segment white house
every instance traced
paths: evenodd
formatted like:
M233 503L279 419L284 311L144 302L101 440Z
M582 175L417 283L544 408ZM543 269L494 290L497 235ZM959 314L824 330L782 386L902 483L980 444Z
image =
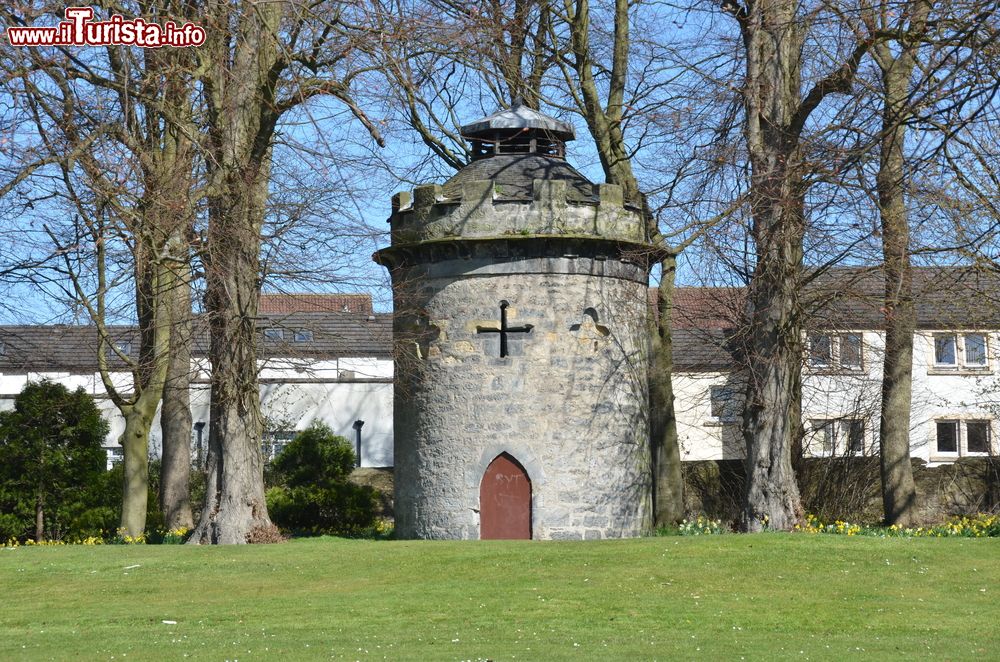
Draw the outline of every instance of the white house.
M262 295L259 318L261 403L268 423L264 450L271 455L314 420L326 422L334 431L355 443L360 431L362 467L391 467L393 463L391 316L373 313L369 295ZM932 464L997 453L1000 409L1000 276L962 268L916 269L914 291L917 313L913 358L911 454ZM840 268L817 280L804 299L810 307L803 360L803 454L811 456L871 455L877 453L884 340L881 275L876 271ZM674 327L675 404L682 460L742 459L744 446L740 429L742 383L736 360L738 319L743 312L742 288L679 288L675 294ZM110 459L119 455L122 419L105 394L95 363L96 330L85 326L1 326L0 331L0 408L8 408L27 382L48 378L74 388L81 386L96 397L112 427L107 444ZM207 444L209 401L207 338L204 331L196 333L191 386L192 444L195 460ZM136 356L135 329L122 327L113 329L119 348ZM153 427L151 445L158 451L160 433L158 420ZM124 371L113 374L116 382L127 385L131 376Z
M360 437L360 463L367 468L393 466L391 316L373 313L370 295L261 295L259 321L259 375L262 409L267 423L264 451L273 456L296 432L319 420L355 444ZM12 408L14 399L28 381L54 380L72 389L82 387L95 397L111 427L106 446L110 462L122 455L118 439L125 425L115 405L108 399L96 363L97 334L94 326L0 326L0 409ZM193 424L191 449L196 462L207 446L209 414L209 364L207 358L208 339L204 329L195 329L190 391ZM135 328L117 327L111 329L118 349L134 358L138 351ZM112 356L113 381L128 390L132 381L124 362ZM158 415L151 434L152 451L158 452L161 438Z
M916 268L913 288L916 307L916 331L914 337L911 426L911 455L932 464L997 453L1000 369L1000 275L963 268ZM804 340L802 413L805 433L802 453L811 456L877 455L885 333L881 299L885 288L879 272L856 269L832 270L807 290L808 322ZM675 396L682 460L737 459L744 456L740 424L743 386L734 355L738 346L737 321L742 311L743 290L736 288L681 288L675 301Z

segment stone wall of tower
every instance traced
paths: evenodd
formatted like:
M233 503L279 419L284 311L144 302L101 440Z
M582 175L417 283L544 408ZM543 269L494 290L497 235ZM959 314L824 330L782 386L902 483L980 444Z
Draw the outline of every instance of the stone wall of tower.
M497 203L491 181L466 183L460 200L443 199L439 187L422 187L393 201L393 246L383 252L392 269L396 312L395 505L397 532L405 538L479 538L479 487L486 468L497 455L506 451L523 465L532 483L532 537L539 539L584 539L637 536L649 527L651 510L646 377L648 347L646 268L638 252L645 234L638 214L622 205L621 189L601 185L599 205L568 202L563 183L536 180L533 201ZM530 333L509 334L509 356L500 357L499 334L479 331L499 325L500 302L506 300L509 325L533 325Z

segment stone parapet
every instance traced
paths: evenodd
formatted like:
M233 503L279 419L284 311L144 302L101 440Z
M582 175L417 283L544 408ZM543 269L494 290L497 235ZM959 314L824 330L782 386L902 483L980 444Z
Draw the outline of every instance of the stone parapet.
M440 185L419 186L411 192L400 192L393 197L390 223L393 245L405 244L450 238L485 238L547 235L552 236L581 236L643 244L649 241L641 213L624 204L622 187L610 184L596 185L597 203L592 203L569 199L567 181L534 179L531 201L506 200L501 186L490 180L463 182L460 195L448 197Z

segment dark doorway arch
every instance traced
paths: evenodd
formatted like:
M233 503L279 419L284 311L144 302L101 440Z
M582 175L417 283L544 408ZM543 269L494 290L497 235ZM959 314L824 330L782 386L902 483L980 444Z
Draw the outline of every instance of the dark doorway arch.
M507 453L501 453L490 463L485 472L480 485L480 539L531 539L531 481L522 465L513 457Z

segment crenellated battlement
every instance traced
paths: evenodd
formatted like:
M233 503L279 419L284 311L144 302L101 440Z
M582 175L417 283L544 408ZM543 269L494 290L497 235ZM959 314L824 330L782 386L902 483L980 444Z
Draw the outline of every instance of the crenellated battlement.
M390 223L393 246L432 240L508 237L571 236L640 243L648 243L645 225L638 210L625 203L622 187L611 184L593 185L594 195L588 199L582 199L578 188L563 180L532 179L530 197L505 195L504 186L492 180L466 181L449 191L443 186L434 184L416 187L412 192L400 192L393 196Z

